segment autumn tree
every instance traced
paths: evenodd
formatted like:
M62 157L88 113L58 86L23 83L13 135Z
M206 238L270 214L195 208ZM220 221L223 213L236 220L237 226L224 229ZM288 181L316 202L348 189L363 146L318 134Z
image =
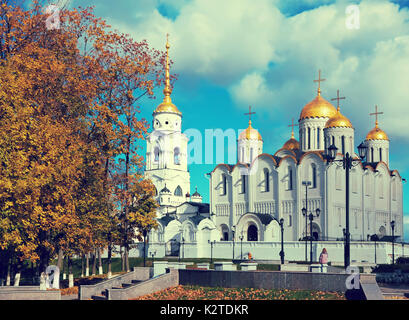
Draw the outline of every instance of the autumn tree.
M30 9L25 9L6 0L0 0L0 251L10 261L22 261L26 259L39 262L41 272L46 267L51 259L63 251L70 257L91 252L97 248L111 248L119 236L117 213L123 209L115 206L119 196L127 213L125 221L128 226L135 225L139 218L154 225L154 220L145 219L152 214L148 209L145 215L133 215L136 183L132 179L142 165L144 159L138 155L138 140L143 139L147 131L147 122L138 118L141 97L153 97L153 88L161 83L160 68L163 61L163 54L150 48L146 41L136 42L128 36L112 30L103 20L94 16L91 9L62 10L60 29L47 29L44 23L47 17L42 11L42 3L35 1ZM139 202L145 209L154 207L154 201L148 197L144 202ZM117 166L125 162L125 174ZM139 190L143 194L149 194L145 187ZM124 243L128 250L129 238ZM121 188L115 185L120 180Z

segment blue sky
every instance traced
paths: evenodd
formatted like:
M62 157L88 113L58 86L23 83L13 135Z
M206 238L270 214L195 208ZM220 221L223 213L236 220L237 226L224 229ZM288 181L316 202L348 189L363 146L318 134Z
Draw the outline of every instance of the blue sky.
M108 21L114 28L131 35L138 41L146 39L151 46L164 50L166 33L170 34L172 70L179 77L172 94L173 101L183 113L183 129L195 128L204 133L205 129L243 129L247 127L248 118L244 115L250 104L257 113L253 118L253 126L259 130L264 139L264 152L274 154L290 137L291 132L288 126L293 118L298 119L302 107L315 97L317 72L320 68L327 81L322 84L323 96L328 100L336 96L337 88L347 98L342 104L342 111L351 121L355 128L355 145L359 144L374 125L374 119L369 116L376 103L384 114L380 118L380 127L386 131L390 139L390 167L399 171L402 177L409 179L409 114L405 105L409 99L409 1L364 0L360 1L332 0L240 0L119 0L114 2L107 0L71 0L71 6L95 5L95 13ZM190 168L192 192L196 186L208 202L208 182L205 176L216 165L192 164ZM143 101L142 114L150 123L152 112L161 101L163 97L161 88L157 93L157 99ZM349 16L345 9L351 5L359 5L359 29L350 29L345 26ZM406 239L409 240L409 185L404 183L404 209L406 220Z

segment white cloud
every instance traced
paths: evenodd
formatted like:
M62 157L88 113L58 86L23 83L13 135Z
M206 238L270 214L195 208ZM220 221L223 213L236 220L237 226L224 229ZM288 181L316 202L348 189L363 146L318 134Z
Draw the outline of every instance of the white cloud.
M112 18L110 22L122 31L133 35L136 40L147 39L151 45L157 48L164 48L165 34L171 33L171 57L175 64L173 71L186 76L203 77L212 82L227 87L234 100L241 106L254 105L258 108L265 107L274 112L283 108L285 116L298 115L303 105L313 99L316 87L312 80L316 78L318 69L322 69L326 81L322 86L324 98L331 99L339 88L347 98L342 107L343 113L349 117L361 136L371 129L374 122L368 115L376 103L385 113L380 120L381 125L391 137L409 139L406 128L409 118L405 104L409 99L409 92L406 88L409 81L409 11L387 1L364 0L360 2L360 30L350 30L345 27L346 16L345 9L351 2L323 0L317 3L326 5L313 8L312 0L297 1L298 6L311 6L310 10L287 17L278 9L289 5L282 1L252 0L193 0L189 2L182 0L177 4L178 14L174 20L161 15L155 7L144 8L142 15L137 13L133 6L135 20L131 24L125 19ZM156 6L166 2L155 1Z

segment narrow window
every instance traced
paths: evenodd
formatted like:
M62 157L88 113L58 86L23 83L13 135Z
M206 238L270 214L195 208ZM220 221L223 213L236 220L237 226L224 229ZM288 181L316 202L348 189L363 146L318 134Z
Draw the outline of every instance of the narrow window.
M320 128L317 128L317 149L320 149Z
M175 148L174 151L174 164L176 165L180 165L180 152L179 148Z
M342 136L341 140L342 144L342 154L345 155L345 136Z
M160 150L159 152L159 147L155 147L154 152L154 162L159 162L159 156Z
M223 174L222 177L222 195L226 195L227 193L227 179L226 175Z
M381 162L382 160L382 148L380 148L379 151L379 158Z
M308 149L311 149L311 130L312 129L308 128Z
M374 150L372 146L371 151L371 162L374 162Z
M292 169L291 167L288 167L288 190L292 190L293 188L293 184Z
M268 169L264 169L264 173L265 187L264 191L267 192L271 191L270 190L270 182L269 173Z
M242 175L241 182L241 193L245 194L244 193L246 192L246 182L245 175Z
M316 188L317 186L317 172L316 167L313 163L312 168L312 188Z

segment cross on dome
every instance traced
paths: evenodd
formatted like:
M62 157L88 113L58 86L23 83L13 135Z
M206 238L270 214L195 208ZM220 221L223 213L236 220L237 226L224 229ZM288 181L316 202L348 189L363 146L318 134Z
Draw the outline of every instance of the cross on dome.
M249 106L249 113L245 113L244 115L248 115L249 117L249 124L250 126L252 122L251 121L251 116L257 113L255 112L251 112L251 106Z
M287 127L292 127L292 133L291 138L293 139L295 138L294 133L294 127L299 126L298 124L294 124L294 118L292 118L292 124Z
M319 70L319 75L318 80L314 80L314 82L318 82L318 96L322 95L321 94L321 90L320 85L321 87L321 82L326 81L326 79L322 79L321 76L321 70Z
M381 112L378 112L378 107L379 106L375 105L375 112L373 113L368 114L371 116L374 115L376 116L376 122L375 124L377 128L378 126L378 115L383 114L385 113Z
M334 98L330 100L333 101L337 100L337 111L340 111L340 100L344 100L347 98L343 97L340 97L339 94L339 90L337 90L337 98Z

